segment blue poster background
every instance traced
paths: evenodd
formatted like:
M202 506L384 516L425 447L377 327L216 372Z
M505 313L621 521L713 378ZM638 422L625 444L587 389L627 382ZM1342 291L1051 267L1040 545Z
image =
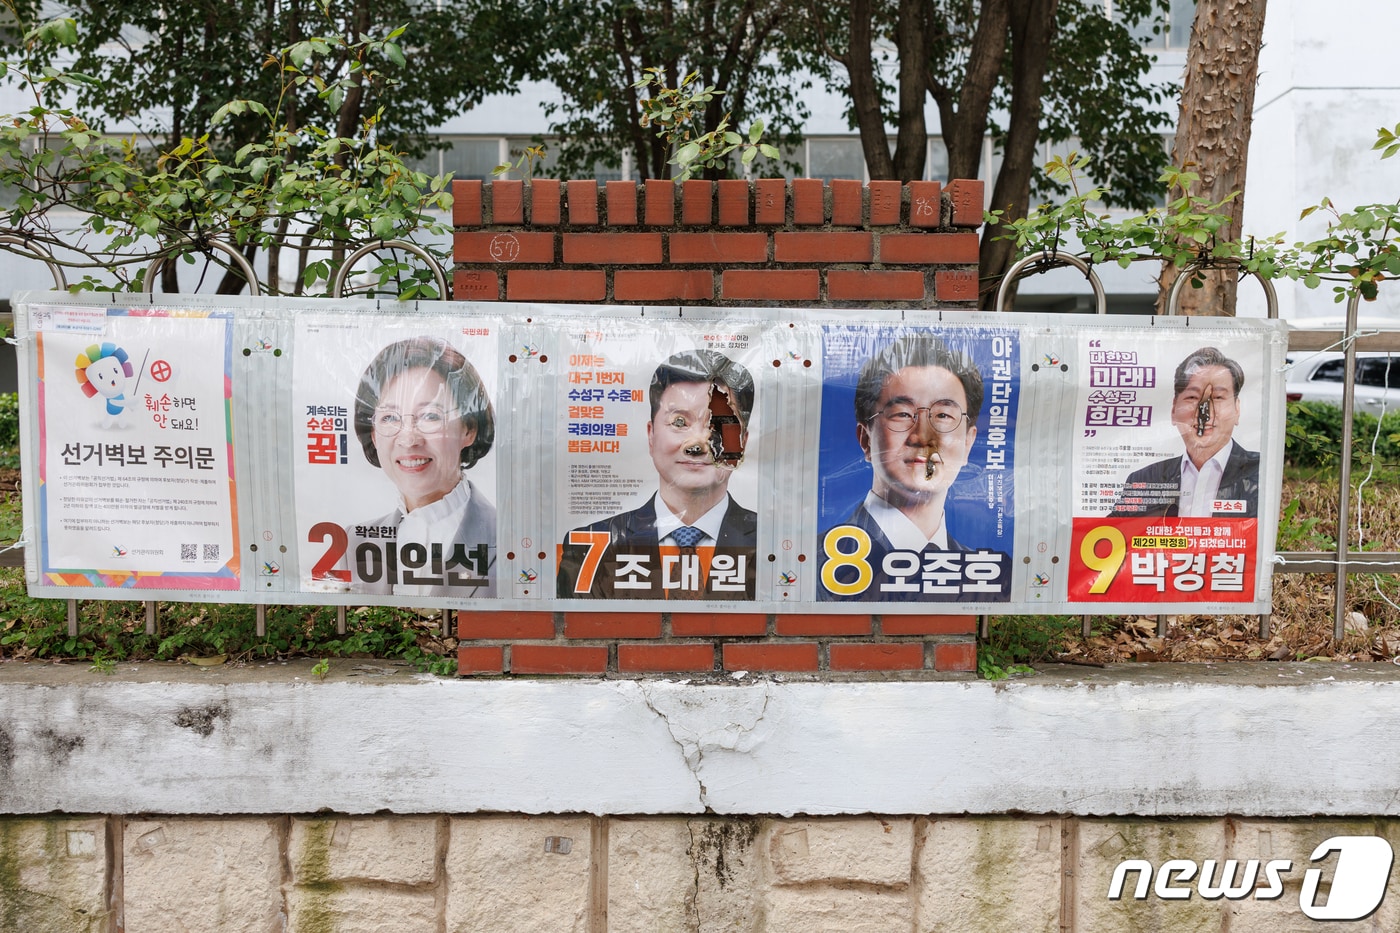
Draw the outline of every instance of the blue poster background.
M950 489L946 507L948 534L966 547L1011 553L1014 536L1014 443L1020 392L1020 343L1017 329L947 324L925 326L828 326L823 329L823 384L821 404L817 515L819 534L849 520L872 486L872 469L858 443L855 414L856 388L862 366L876 351L905 334L927 333L939 336L951 351L965 353L983 374L984 398L977 424L978 434L966 464ZM992 405L1005 405L1005 426L991 423ZM990 454L994 466L999 458L1001 469L988 469Z

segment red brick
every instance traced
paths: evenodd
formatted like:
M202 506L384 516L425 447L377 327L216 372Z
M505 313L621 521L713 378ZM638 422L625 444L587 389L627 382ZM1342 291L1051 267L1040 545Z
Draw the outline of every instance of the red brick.
M714 274L708 270L683 271L679 270L653 271L619 270L614 273L613 294L615 301L712 300L714 296Z
M929 635L952 634L975 634L978 620L972 615L901 615L887 614L882 617L881 632L886 635Z
M494 301L499 299L498 277L496 273L473 270L458 270L454 272L452 299L458 301Z
M949 671L968 672L977 670L977 647L975 642L962 642L964 643L938 644L934 646L934 668L938 671Z
M908 186L910 194L909 224L917 228L937 228L941 222L941 184L937 181L911 181Z
M880 236L880 262L890 264L972 264L978 263L979 241L975 233L917 234L891 234Z
M458 653L459 675L476 674L501 674L504 669L504 649L500 646L459 646Z
M902 185L899 181L889 180L878 180L869 182L870 201L869 220L870 226L897 225L900 221L902 190Z
M832 671L872 671L919 670L923 668L924 656L923 644L918 642L905 643L859 644L838 643L830 645L829 664Z
M678 264L703 263L711 264L724 263L758 263L767 261L768 235L764 233L674 233L669 236L670 262Z
M608 647L600 646L514 645L511 652L511 672L518 674L604 673L607 669L608 659Z
M830 270L827 274L828 297L833 300L922 300L925 296L924 274L919 271Z
M818 270L728 270L723 272L722 283L722 295L723 299L744 300L816 300L820 293L820 274Z
M686 637L713 635L726 635L735 636L767 634L767 615L759 613L685 613L677 612L671 614L671 632L673 636Z
M718 204L719 224L723 226L749 226L749 183L745 180L722 180L717 183L718 187Z
M483 209L482 180L456 180L452 182L453 214L452 221L454 226L480 226L483 221Z
M645 183L645 223L649 225L670 226L674 224L675 208L674 182L669 180L647 179Z
M755 215L755 223L759 225L784 224L786 219L786 179L761 179L756 182Z
M710 671L714 669L714 648L711 643L698 644L669 644L657 645L623 644L618 646L618 667L620 671L637 672Z
M605 186L607 209L607 224L614 226L631 226L638 224L637 195L637 187L634 181L608 181Z
M546 232L460 231L454 234L454 261L462 263L551 263L555 261L555 234Z
M662 621L660 613L648 612L564 612L564 635L568 638L660 638L662 634Z
M777 671L815 671L818 667L818 646L814 643L793 643L783 644L761 643L732 643L723 645L724 670Z
M797 225L822 225L825 221L823 182L819 179L793 179L792 184L793 210L793 223Z
M867 263L873 261L874 254L873 235L867 232L779 233L774 234L775 248L775 260L779 262L823 263Z
M459 611L456 615L458 639L502 638L517 639L548 639L555 637L554 613L541 611Z
M572 180L567 183L569 221L570 225L597 225L599 221L599 212L597 182L593 180Z
M800 613L786 614L775 614L775 634L786 636L799 635L869 635L872 630L872 617L868 614L804 614Z
M978 300L979 282L977 273L969 271L938 271L935 277L935 289L937 301L974 301Z
M530 216L532 225L559 225L561 218L561 206L560 201L561 183L555 179L538 179L533 181L529 187L530 193Z
M563 234L563 263L568 264L659 264L662 260L662 239L660 233L593 233L589 234Z
M701 180L690 180L682 183L682 211L681 224L686 225L707 225L713 223L713 182Z
M983 223L984 197L984 184L982 180L966 179L949 180L947 190L952 206L952 225L975 227Z
M491 183L492 217L491 222L497 224L520 224L524 222L523 196L523 180L497 180Z
M515 301L597 301L606 298L606 273L602 270L515 270L508 277L506 287L507 300Z
M861 226L863 214L863 183L850 179L837 179L830 182L833 198L831 221L833 225L850 226Z

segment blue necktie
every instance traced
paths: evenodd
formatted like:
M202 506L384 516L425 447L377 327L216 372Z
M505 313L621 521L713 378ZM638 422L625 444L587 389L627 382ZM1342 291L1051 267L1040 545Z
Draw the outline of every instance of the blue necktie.
M704 538L705 534L702 530L692 526L683 526L674 530L670 535L681 548L693 548Z

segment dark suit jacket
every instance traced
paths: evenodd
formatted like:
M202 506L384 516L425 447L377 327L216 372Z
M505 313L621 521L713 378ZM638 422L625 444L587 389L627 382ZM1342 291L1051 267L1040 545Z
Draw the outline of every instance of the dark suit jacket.
M607 532L610 542L599 564L588 594L576 593L574 588L588 552L587 546L569 544L568 535L562 544L557 580L557 596L568 598L666 599L669 591L662 590L656 522L655 495L642 506L574 530L582 532ZM713 590L713 579L704 580L704 599L752 600L755 594L757 525L756 512L740 507L730 495L714 550L714 555L727 555L744 559L744 586L742 591ZM620 555L643 555L649 557L650 585L647 589L616 589L613 570L619 563Z
M873 572L871 583L862 593L848 596L832 593L819 583L817 590L818 601L860 601L887 602L960 601L975 602L1004 601L1009 599L1010 555L1002 554L997 577L994 582L997 591L980 593L942 592L926 593L922 591L923 579L920 570L905 578L905 582L919 584L920 588L915 591L886 591L881 589L881 585L895 580L882 569L885 556L894 550L885 534L862 502L853 513L849 521L842 524L860 528L870 536L871 552L865 559ZM929 545L921 553L926 556L941 553L969 554L973 551L948 535L946 550ZM819 558L819 569L830 557L823 552ZM940 578L935 582L942 583L951 582ZM824 529L820 540L826 538Z
M1175 517L1179 515L1179 506L1182 456L1178 456L1150 464L1129 475L1109 517ZM1234 440L1224 468L1216 498L1223 500L1243 500L1246 506L1243 512L1218 513L1224 516L1257 517L1260 453L1246 450ZM1126 499L1137 499L1142 501L1130 502Z

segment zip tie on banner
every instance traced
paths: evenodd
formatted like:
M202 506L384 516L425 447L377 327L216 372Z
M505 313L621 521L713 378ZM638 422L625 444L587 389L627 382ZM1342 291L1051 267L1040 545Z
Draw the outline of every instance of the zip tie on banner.
M1345 336L1339 340L1319 350L1312 351L1291 362L1287 362L1273 371L1277 373L1284 373L1294 368L1300 364L1322 353L1329 352L1339 347L1344 349L1348 343L1360 338L1379 335L1383 332L1379 330L1369 330L1363 331L1359 330L1349 337Z
M28 540L23 536L11 544L0 547L0 553L5 553L9 551L26 548L29 544Z

